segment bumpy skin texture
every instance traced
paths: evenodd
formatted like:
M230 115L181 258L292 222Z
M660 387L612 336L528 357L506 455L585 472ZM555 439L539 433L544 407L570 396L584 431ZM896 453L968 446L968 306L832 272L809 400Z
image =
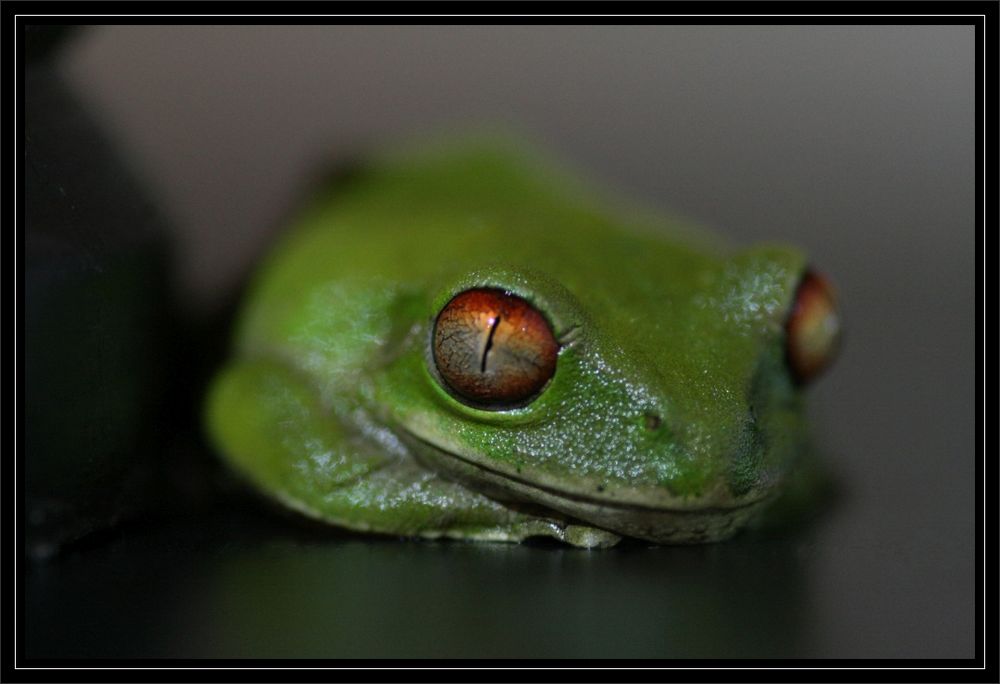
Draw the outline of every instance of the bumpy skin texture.
M784 360L784 324L806 262L799 250L773 245L737 252L689 226L597 198L592 189L505 143L456 143L379 160L349 185L317 199L259 272L243 309L232 360L214 383L207 409L208 427L221 453L262 490L306 514L352 529L415 536L513 540L547 534L581 546L611 545L623 534L666 543L722 539L733 533L778 489L804 443L800 396ZM460 400L438 374L432 351L434 320L449 301L470 288L496 288L523 298L545 316L560 345L555 374L533 401L515 408L488 411Z

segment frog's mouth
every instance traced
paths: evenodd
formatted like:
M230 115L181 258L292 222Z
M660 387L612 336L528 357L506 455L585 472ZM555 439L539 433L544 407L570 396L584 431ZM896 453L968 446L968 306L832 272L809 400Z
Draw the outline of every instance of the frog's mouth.
M457 449L445 448L429 437L421 435L409 428L403 428L402 436L420 462L449 479L455 480L496 500L518 506L529 504L533 513L543 516L548 512L559 518L570 518L624 535L664 543L695 543L722 540L737 532L767 501L770 491L761 491L735 500L729 494L683 499L659 492L655 498L633 491L600 496L573 491L514 473L509 473L481 462Z

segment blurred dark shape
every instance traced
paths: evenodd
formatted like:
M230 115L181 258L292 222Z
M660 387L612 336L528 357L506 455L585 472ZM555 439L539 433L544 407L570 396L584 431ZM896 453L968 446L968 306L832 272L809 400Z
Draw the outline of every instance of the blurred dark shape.
M52 24L54 25L31 25L25 26L23 35L24 47L24 56L27 62L31 63L50 58L57 53L58 49L66 44L68 36L80 29L80 26Z
M21 461L26 551L34 558L49 556L64 544L110 525L140 506L152 471L165 402L165 380L173 362L167 295L167 259L164 223L154 206L96 124L58 76L51 56L72 27L26 27L25 34L24 172L25 259L24 292L25 427Z

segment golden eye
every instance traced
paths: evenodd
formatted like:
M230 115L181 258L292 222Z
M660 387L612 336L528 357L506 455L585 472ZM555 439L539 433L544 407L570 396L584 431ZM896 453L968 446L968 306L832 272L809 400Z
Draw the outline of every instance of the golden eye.
M545 386L555 372L559 346L549 324L542 314L524 299L499 289L489 288L474 288L456 295L440 312L435 323L432 343L434 363L441 377L454 394L474 406L491 409L507 408L522 404L535 397Z
M840 317L833 289L825 277L812 271L807 271L800 282L792 308L786 323L786 356L789 367L796 381L801 384L810 381L832 362L839 348L841 329Z

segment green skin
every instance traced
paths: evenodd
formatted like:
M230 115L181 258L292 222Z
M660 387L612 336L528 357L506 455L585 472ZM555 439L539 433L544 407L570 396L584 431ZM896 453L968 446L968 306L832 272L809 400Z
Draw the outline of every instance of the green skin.
M260 270L242 312L233 357L214 381L207 404L208 429L220 453L259 489L304 514L352 530L410 536L509 541L548 535L580 547L611 546L625 535L667 544L724 540L748 521L782 486L805 442L800 391L785 366L784 323L806 264L802 252L780 245L733 251L695 228L597 198L593 190L512 145L495 143L456 143L380 160L346 186L317 199ZM561 346L554 377L532 402L517 408L491 411L468 406L443 387L429 348L436 315L455 294L472 287L499 287L530 301L548 320Z

